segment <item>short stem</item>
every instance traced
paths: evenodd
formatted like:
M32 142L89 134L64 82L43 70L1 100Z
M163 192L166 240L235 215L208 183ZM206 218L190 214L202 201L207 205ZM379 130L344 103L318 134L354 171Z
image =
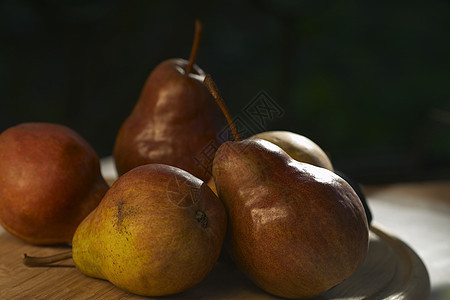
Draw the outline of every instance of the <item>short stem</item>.
M29 256L26 254L24 254L23 263L27 266L43 266L51 264L67 259L72 258L72 250L64 252L55 255L43 257L35 257Z
M187 64L185 68L186 73L190 73L194 64L195 63L198 51L202 33L202 25L200 21L201 20L196 19L195 24L195 29L194 38L188 63Z
M228 123L233 135L234 139L234 141L240 141L241 139L238 132L237 128L231 117L227 108L220 94L216 85L209 74L208 73L205 77L204 82L205 86L206 86L218 105L222 111Z

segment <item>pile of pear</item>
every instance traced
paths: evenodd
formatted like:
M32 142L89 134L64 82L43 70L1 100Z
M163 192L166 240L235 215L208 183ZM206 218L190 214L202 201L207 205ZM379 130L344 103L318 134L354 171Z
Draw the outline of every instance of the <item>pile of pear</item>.
M295 133L284 131L262 132L242 141L212 80L194 63L197 46L193 46L190 60L172 59L163 62L150 73L135 107L118 132L113 153L119 177L109 188L101 174L98 156L89 144L76 132L61 125L45 123L25 123L9 128L0 135L0 222L7 231L26 242L38 245L71 244L74 264L86 276L107 280L125 291L146 296L163 296L182 292L200 283L212 269L224 252L239 269L264 291L279 297L305 299L318 296L352 275L364 262L368 247L368 220L362 203L352 186L334 172L331 161L322 149L310 139ZM218 136L227 126L231 127L235 141L224 141ZM198 160L205 149L215 149L210 160ZM197 22L195 40L199 40L202 25Z

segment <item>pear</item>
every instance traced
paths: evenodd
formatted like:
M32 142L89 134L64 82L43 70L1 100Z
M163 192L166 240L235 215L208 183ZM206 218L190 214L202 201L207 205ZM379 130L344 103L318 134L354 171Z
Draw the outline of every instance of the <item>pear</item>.
M253 139L257 138L269 141L277 145L293 158L301 162L309 163L316 166L325 168L331 171L334 171L332 164L329 158L322 148L310 139L302 135L288 131L267 131L256 134L249 138Z
M199 66L194 63L199 44L201 32L201 23L196 21L196 33L189 61L179 58L169 59L162 62L151 72L143 87L139 98L131 113L124 122L120 128L114 144L113 155L118 174L121 175L135 167L149 163L157 163L166 164L178 167L205 181L211 177L212 160L214 156L214 152L223 141L219 134L228 125L219 108L203 83L205 73Z
M219 256L226 230L226 214L222 203L204 182L187 172L176 167L160 164L147 164L135 168L118 178L99 205L79 226L73 240L73 259L78 269L87 276L108 280L118 287L136 294L148 296L161 296L181 292L199 283L212 268Z
M364 209L357 195L347 182L331 171L295 160L279 147L267 141L258 139L249 139L236 142L227 142L221 145L216 153L213 164L213 175L219 197L224 203L228 217L228 232L225 245L236 264L254 283L267 292L277 296L289 298L311 298L317 296L341 282L354 273L365 260L368 247L368 225Z
M100 202L108 187L100 172L99 158L93 148L77 133L71 129L62 125L47 123L23 123L5 130L0 136L0 222L7 231L26 242L34 244L49 244L70 243L77 226Z

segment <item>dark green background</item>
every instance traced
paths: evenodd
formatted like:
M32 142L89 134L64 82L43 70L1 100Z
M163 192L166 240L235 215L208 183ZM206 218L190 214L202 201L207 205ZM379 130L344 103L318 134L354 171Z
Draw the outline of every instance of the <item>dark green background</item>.
M266 123L266 129L281 129L294 131L313 139L329 153L335 167L363 183L450 178L450 1L255 1L198 1L190 3L183 1L35 1L7 0L0 2L0 131L23 121L41 121L61 123L73 128L88 140L102 157L110 155L118 128L131 110L150 71L160 62L168 58L189 56L195 18L200 18L204 26L203 38L197 62L207 72L212 74L234 116L238 116L258 92L263 90L284 109L285 114Z

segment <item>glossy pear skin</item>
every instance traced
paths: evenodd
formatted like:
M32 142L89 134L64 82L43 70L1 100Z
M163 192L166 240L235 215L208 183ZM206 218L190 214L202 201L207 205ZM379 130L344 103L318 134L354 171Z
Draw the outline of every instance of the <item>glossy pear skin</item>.
M298 161L307 163L333 171L334 171L331 161L321 147L305 136L288 131L268 131L259 133L251 137L253 139L257 138L269 141L275 144L281 148L294 159Z
M217 150L213 167L213 174L220 199L224 202L228 217L228 230L226 245L231 256L241 270L256 284L264 290L275 295L288 298L309 298L317 296L341 282L352 274L364 262L368 247L368 225L362 204L353 189L342 179L331 171L294 160L279 147L269 142L255 139L238 142L226 142Z
M112 186L98 207L80 225L73 239L73 258L77 267L84 275L108 280L115 285L125 290L136 294L148 296L159 296L177 293L185 290L200 282L212 268L218 258L223 242L226 230L226 214L222 203L203 181L180 169L171 166L156 164L151 164L138 167L121 176Z
M100 202L108 187L100 172L99 158L90 145L78 134L71 129L61 125L46 123L23 123L5 130L0 136L0 222L6 230L24 241L34 244L49 244L70 243L77 227L81 222Z
M132 112L122 125L116 138L113 153L117 170L120 175L137 166L149 163L157 163L166 164L178 167L205 181L210 179L213 155L208 158L204 149L217 149L219 144L217 135L227 124L223 115L209 92L202 82L205 74L197 65L193 65L193 72L187 74L184 69L188 61L181 59L170 59L163 62L156 67L147 79L137 103Z

